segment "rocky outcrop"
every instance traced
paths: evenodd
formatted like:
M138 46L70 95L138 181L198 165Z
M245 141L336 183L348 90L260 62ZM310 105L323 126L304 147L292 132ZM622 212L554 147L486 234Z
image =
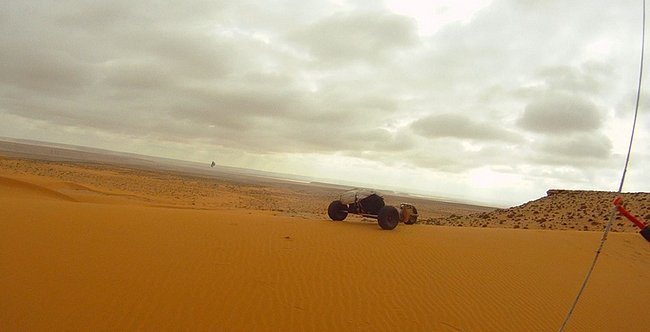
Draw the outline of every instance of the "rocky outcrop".
M545 197L525 203L519 206L506 209L497 209L491 212L487 212L462 216L454 215L441 218L431 218L423 220L422 223L441 225L479 227L565 230L588 231L596 231L601 230L605 227L614 208L613 201L619 194L614 192L549 189ZM621 194L624 206L633 214L646 222L650 221L650 193L625 193ZM612 231L625 232L635 232L639 231L631 222L617 214L612 224Z

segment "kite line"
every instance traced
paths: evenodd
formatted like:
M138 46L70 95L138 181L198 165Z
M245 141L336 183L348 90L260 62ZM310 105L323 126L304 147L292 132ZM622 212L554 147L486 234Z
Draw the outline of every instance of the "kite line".
M643 0L642 21L641 54L637 88L636 101L632 127L625 163L619 187L617 193L621 194L624 185L626 173L628 168L632 147L637 120L639 107L643 73L645 41L646 9L646 1ZM564 320L558 332L563 332L574 311L581 296L589 280L594 269L607 237L616 214L618 210L616 205L611 212L598 248L591 265L571 307Z

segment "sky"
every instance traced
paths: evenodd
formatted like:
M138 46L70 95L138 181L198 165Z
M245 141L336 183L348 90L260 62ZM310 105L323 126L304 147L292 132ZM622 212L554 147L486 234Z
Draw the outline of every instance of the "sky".
M617 191L621 177L634 114L642 38L642 1L575 0L369 1L321 0L217 1L80 1L0 1L0 136L71 144L178 159L300 175L498 206L518 205L545 195L549 188ZM632 154L623 191L650 191L650 177L643 175L650 162L650 85L644 81Z

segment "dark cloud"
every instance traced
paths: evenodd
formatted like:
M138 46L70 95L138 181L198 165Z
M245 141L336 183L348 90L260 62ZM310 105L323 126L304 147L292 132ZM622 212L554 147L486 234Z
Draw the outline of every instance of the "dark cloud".
M585 132L597 130L601 127L603 114L594 103L584 98L575 95L561 94L553 94L549 95L545 95L530 101L525 110L518 123L522 128L535 132L544 133L565 134L575 132Z
M480 122L466 116L459 114L448 114L433 115L416 121L411 126L416 133L429 138L452 137L462 139L493 141L516 142L521 141L521 137L517 134L502 127L498 127L489 121Z
M613 69L611 64L600 63L590 61L583 64L579 67L575 67L567 65L561 65L546 67L539 70L537 77L544 81L545 88L555 91L562 91L575 94L580 93L584 93L590 95L600 93L606 83L613 76Z
M588 170L592 173L596 170L613 170L620 166L620 161L614 158L613 149L613 144L609 138L601 134L575 134L568 137L547 137L539 140L532 143L529 150L526 154L524 160L535 165L544 165L554 167L567 167L579 170Z

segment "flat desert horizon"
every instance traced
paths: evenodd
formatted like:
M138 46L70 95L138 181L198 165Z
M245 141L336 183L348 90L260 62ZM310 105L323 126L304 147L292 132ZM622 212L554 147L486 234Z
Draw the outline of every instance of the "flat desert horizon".
M382 231L374 220L352 216L341 222L330 221L325 209L345 187L221 173L193 174L158 167L155 163L125 164L112 155L101 161L88 161L82 153L68 160L56 160L25 148L20 155L0 152L0 329L7 331L42 330L175 330L276 331L556 331L560 327L584 279L602 236L603 214L610 210L613 193L561 191L518 207L500 209L386 194L387 203L395 204L406 198L418 207L421 222L414 225L399 224L393 231ZM620 217L608 238L592 276L565 331L647 331L650 321L650 244ZM628 209L642 218L649 216L647 192L622 195Z

